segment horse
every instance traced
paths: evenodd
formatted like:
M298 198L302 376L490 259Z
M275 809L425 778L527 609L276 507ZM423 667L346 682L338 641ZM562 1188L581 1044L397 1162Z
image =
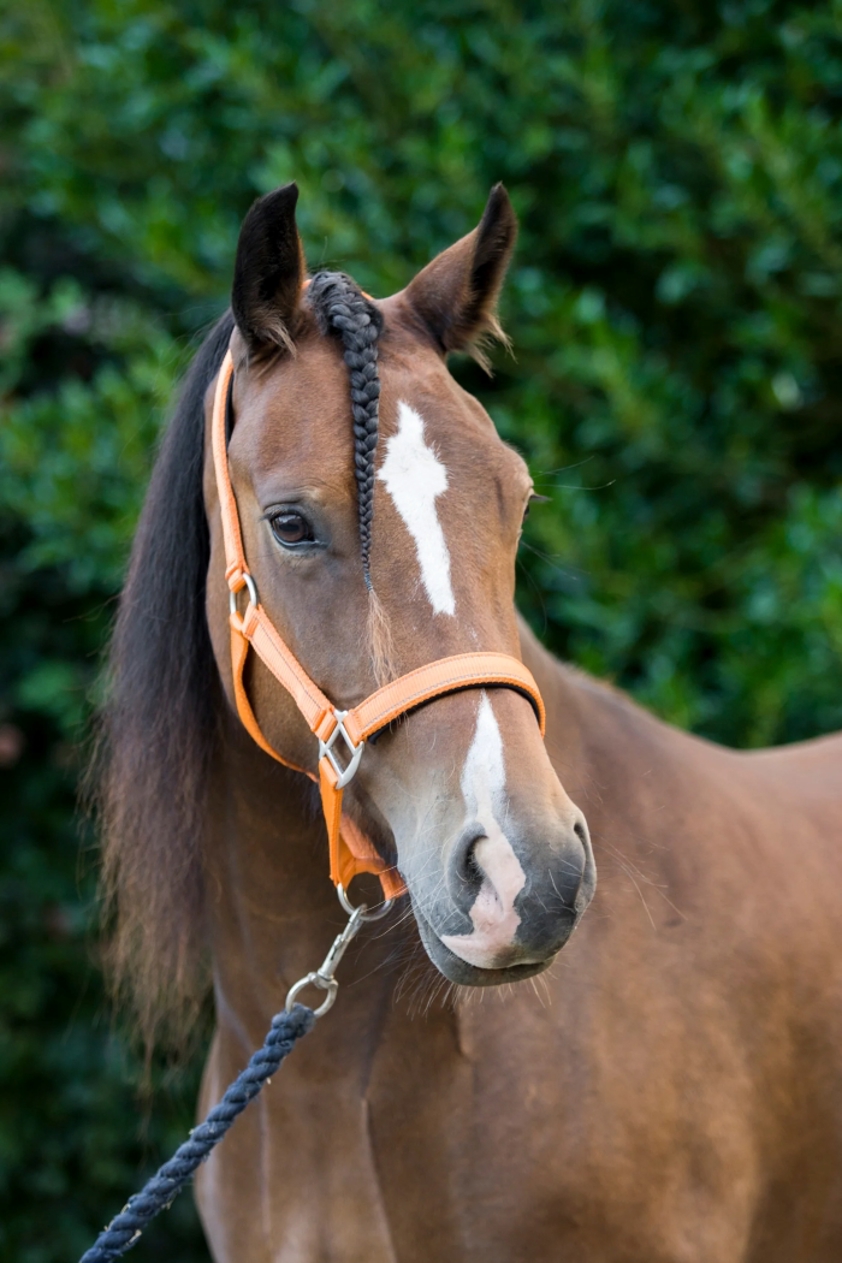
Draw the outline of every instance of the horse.
M545 739L523 691L476 682L402 715L368 743L344 798L344 819L377 860L353 887L371 905L381 871L405 894L344 958L340 999L203 1167L195 1188L200 1217L215 1263L520 1263L829 1263L842 1257L842 735L754 753L729 750L660 722L618 691L554 659L514 609L515 554L533 488L526 465L446 367L453 351L484 359L485 340L503 336L495 310L518 230L506 189L494 187L477 228L428 263L400 293L376 302L341 272L308 277L290 184L256 201L241 226L230 306L194 356L153 471L113 635L100 767L105 885L117 920L109 956L118 988L130 989L144 1032L192 1030L210 979L216 1019L198 1105L203 1113L246 1062L291 984L316 966L344 917L328 878L325 829L314 784L317 745L292 698L259 657L247 662L241 680L264 745L241 722L230 642L229 583L210 429L219 374L227 354L234 367L224 444L248 562L262 605L298 662L337 707L350 708L388 681L447 655L498 653L519 659L537 683L546 711Z

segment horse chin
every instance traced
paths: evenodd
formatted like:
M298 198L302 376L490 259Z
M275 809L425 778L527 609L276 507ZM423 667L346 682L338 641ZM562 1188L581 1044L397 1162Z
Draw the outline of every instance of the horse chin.
M444 944L420 911L415 905L414 912L422 943L431 961L441 974L451 982L461 985L475 987L490 987L518 981L532 977L542 972L552 963L557 953L553 952L546 959L525 961L505 967L484 969L470 964L455 954Z

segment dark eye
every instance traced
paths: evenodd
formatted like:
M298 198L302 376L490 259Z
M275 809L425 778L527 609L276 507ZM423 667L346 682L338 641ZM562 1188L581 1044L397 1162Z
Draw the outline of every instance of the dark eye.
M541 495L533 492L529 497L524 510L523 517L524 522L529 515L531 505L534 503L546 503L550 500L547 496Z
M283 511L273 516L270 521L273 534L279 543L286 546L291 546L314 541L315 537L310 523L299 513L295 511Z

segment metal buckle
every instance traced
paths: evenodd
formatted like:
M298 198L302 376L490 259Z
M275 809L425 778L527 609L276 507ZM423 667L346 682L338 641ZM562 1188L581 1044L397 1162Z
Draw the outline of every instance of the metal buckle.
M244 582L248 592L250 603L256 608L259 602L258 595L255 583L250 573L244 572L243 575ZM241 588L236 591L229 590L229 611L231 615L237 613L237 595Z
M336 709L332 712L336 721L336 725L326 742L319 739L319 761L326 757L329 761L337 775L336 788L342 789L352 780L358 768L365 745L364 739L355 745L344 726L343 720L349 712ZM343 768L336 756L333 749L335 742L341 734L350 757L348 764Z

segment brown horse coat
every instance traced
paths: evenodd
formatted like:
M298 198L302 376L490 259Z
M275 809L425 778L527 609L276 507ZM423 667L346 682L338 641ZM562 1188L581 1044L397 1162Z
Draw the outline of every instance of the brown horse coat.
M199 1182L199 1202L216 1260L268 1260L571 1261L594 1263L831 1263L842 1251L842 1097L840 737L749 755L723 749L661 724L620 695L557 663L524 632L524 659L537 678L551 717L547 740L554 766L589 817L600 874L598 900L545 980L497 993L465 993L419 1012L392 961L393 935L378 928L343 970L341 1000L211 1159ZM241 740L229 771L227 828L214 840L221 879L214 914L219 1022L199 1108L210 1105L261 1038L266 1019L287 986L317 961L340 920L324 882L320 829L304 819L289 823L283 855L255 824L277 799L277 774ZM232 846L232 824L247 840Z
M514 213L498 186L477 229L431 263L404 292L374 306L347 280L317 282L359 328L378 327L380 436L376 458L363 422L352 439L343 351L315 300L306 299L293 187L260 200L245 221L238 251L232 308L200 351L150 488L115 637L105 790L106 873L120 913L116 964L133 977L147 1024L168 1004L186 1011L203 942L211 951L217 1024L199 1106L204 1113L244 1065L292 983L317 966L344 919L327 878L324 828L308 781L271 761L247 736L232 705L227 592L207 428L215 377L229 345L236 363L229 459L248 559L265 608L312 677L340 707L357 703L387 674L470 649L522 654L547 703L546 744L525 699L503 689L452 694L415 712L367 748L345 801L356 822L405 877L410 897L359 939L342 963L340 998L199 1172L196 1195L215 1263L836 1263L842 1256L842 736L760 753L735 753L677 731L547 654L514 615L514 556L531 484L525 465L446 371L445 356L497 329L493 308L515 239ZM275 748L311 768L315 744L289 699L258 662L246 680L259 722ZM360 535L370 539L370 575L379 605L362 580Z

